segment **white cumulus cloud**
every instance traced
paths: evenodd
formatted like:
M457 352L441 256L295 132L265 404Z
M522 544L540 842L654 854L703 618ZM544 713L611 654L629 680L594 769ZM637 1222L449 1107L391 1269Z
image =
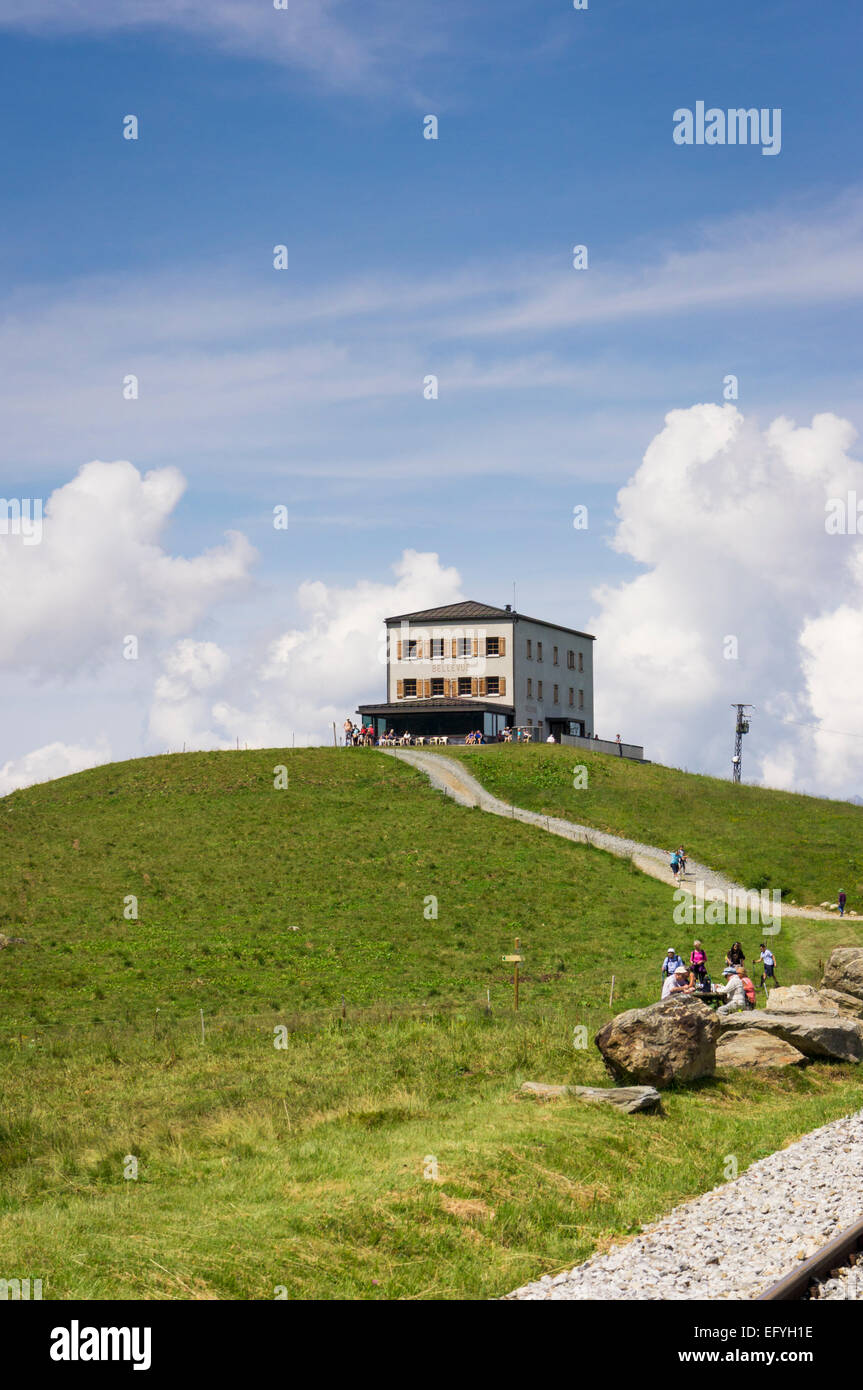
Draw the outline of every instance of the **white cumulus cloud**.
M848 454L856 433L848 422L829 414L817 415L808 428L781 417L764 430L732 406L701 405L671 412L634 476L619 493L614 547L645 568L633 580L597 589L597 727L645 744L648 756L677 766L729 769L733 735L732 702L744 701L758 706L744 745L744 775L771 783L845 796L863 787L863 737L863 707L858 696L863 672L863 553L859 536L830 534L825 524L829 499L863 492L863 465Z
M0 535L0 663L17 671L33 671L43 677L65 676L99 664L111 651L119 653L126 635L164 640L189 631L216 601L236 592L246 580L256 552L242 534L229 532L224 543L192 558L169 555L160 538L186 486L182 474L172 467L141 474L130 462L93 462L84 465L72 481L55 490L45 505L40 544L27 544L24 535Z
M54 742L32 751L17 759L7 761L0 769L0 796L4 796L13 791L33 784L53 780L107 762L111 754L106 741L100 740L95 747L86 747Z

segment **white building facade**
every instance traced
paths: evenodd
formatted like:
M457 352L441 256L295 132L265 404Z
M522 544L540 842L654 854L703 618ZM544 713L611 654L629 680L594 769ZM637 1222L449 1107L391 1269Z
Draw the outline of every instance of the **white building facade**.
M565 735L591 736L594 732L593 635L535 619L512 610L469 601L387 618L387 698L379 705L364 705L358 711L362 719L372 718L378 733L393 727L397 733L460 736L477 729L494 739L507 725L531 729L533 738Z

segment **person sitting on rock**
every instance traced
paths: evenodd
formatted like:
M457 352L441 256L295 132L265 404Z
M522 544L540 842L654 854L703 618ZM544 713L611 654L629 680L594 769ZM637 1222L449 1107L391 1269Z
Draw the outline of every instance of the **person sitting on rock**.
M661 997L662 1000L678 993L689 994L693 992L693 987L690 982L689 972L685 965L680 965L673 974L667 977L663 986Z
M718 1014L723 1016L744 1010L747 1004L746 992L743 981L744 969L741 965L734 974L730 975L725 985L714 985L714 993L724 995L727 1002L719 1007Z

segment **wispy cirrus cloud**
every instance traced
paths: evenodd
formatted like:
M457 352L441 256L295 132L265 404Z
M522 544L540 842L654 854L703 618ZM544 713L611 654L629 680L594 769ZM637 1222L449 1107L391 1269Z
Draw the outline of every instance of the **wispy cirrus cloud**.
M443 14L439 6L424 7L420 23L411 9L395 0L368 0L359 8L348 0L289 0L286 8L276 9L270 0L135 0L134 5L107 0L0 0L0 27L55 38L61 35L110 35L140 33L181 33L210 47L234 56L255 58L305 72L332 85L371 92L390 85L395 78L404 86L428 58L443 52L447 46L446 30L452 27L453 14Z

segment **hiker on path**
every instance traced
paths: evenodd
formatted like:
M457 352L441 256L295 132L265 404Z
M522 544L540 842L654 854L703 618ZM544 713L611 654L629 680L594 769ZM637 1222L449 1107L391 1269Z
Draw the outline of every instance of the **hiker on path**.
M684 847L681 845L677 850L680 872L680 876L681 880L685 876L686 870L686 857Z
M343 726L345 738L345 746L350 746L352 741L352 736L354 727L349 717L345 721Z
M678 876L680 868L679 852L673 851L670 857L670 865L675 883L678 881Z
M661 973L664 979L674 974L678 968L686 969L685 963L682 957L676 952L675 948L668 948L667 954L662 964Z
M761 943L758 963L762 965L762 972L760 984L760 988L766 988L765 982L768 978L772 980L774 985L778 985L778 981L775 976L775 971L776 961L775 956L771 950L767 948L765 944Z
M845 908L847 899L845 891L840 891L837 898L840 917L844 916Z

